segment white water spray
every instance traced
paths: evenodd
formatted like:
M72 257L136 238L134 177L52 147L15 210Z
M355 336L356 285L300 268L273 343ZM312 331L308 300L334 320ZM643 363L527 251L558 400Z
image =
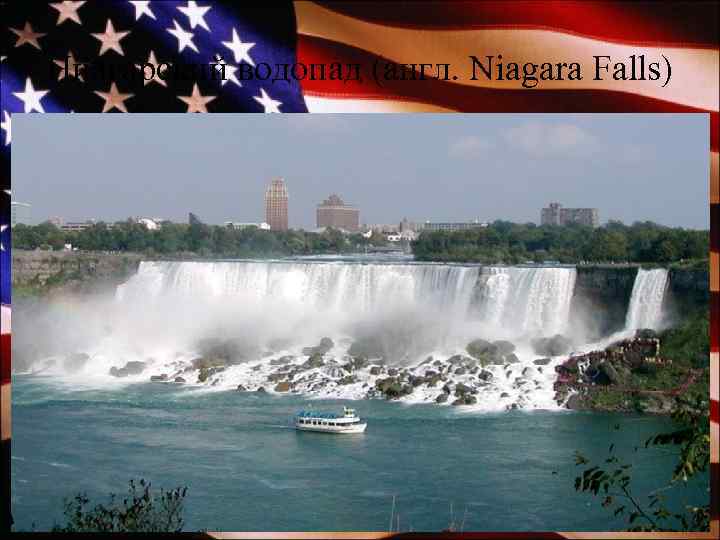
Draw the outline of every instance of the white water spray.
M668 282L668 269L659 269L647 270L639 269L635 279L626 318L626 330L633 330L646 328L657 329L661 326L663 317L663 302Z

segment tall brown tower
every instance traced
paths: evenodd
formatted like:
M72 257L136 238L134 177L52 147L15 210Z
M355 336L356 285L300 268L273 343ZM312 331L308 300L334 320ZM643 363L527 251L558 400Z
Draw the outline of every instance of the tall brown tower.
M265 193L265 220L270 226L271 230L279 230L284 231L288 229L288 192L285 184L282 178L277 178L272 180Z

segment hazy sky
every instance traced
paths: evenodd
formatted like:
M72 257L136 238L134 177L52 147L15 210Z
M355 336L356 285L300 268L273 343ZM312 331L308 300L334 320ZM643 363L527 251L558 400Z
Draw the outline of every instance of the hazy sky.
M70 221L94 218L112 222L132 216L159 217L186 223L189 210L208 223L264 220L264 189L273 176L284 176L289 190L289 219L291 227L315 227L315 205L333 192L360 208L362 223L397 223L404 217L420 221L506 220L539 222L540 208L553 200L571 207L599 207L601 222L649 220L672 226L708 228L709 121L706 115L451 115L219 115L63 115L17 114L13 115L12 176L13 199L32 204L25 221L36 224L56 215Z

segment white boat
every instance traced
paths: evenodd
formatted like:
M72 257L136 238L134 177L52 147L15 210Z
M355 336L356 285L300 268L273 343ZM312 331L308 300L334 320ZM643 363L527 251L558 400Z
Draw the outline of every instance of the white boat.
M339 415L334 413L325 413L314 411L302 411L297 414L295 418L295 426L297 430L321 432L326 433L361 433L365 431L367 423L362 421L356 414L354 409L344 407L343 415Z

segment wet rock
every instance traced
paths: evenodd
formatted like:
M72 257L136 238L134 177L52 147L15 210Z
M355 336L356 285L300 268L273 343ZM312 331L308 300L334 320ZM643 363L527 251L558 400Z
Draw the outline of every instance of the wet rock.
M370 374L373 375L379 375L381 372L381 367L377 366L372 366L370 369Z
M111 367L109 372L111 376L120 377L126 377L132 375L136 375L140 374L144 371L146 367L146 363L141 361L131 361L126 363L124 367L121 368Z
M398 372L398 369L394 368L390 368L389 370L388 368L388 375L393 376L397 376Z
M519 358L513 353L506 355L505 358L505 363L510 364L518 363L519 362Z
M492 380L493 379L493 375L490 371L486 370L483 369L478 376L478 378L484 381L488 382Z
M452 405L456 406L467 405L472 405L477 403L477 399L474 395L468 394L463 394L463 395L454 401L453 401Z
M180 384L186 383L186 381L183 377L177 376L174 380L175 383L182 383Z
M290 363L294 360L294 357L290 355L286 355L276 359L272 359L269 364L273 366L282 365L286 365Z
M281 381L275 386L274 391L277 392L288 392L290 389L290 383L286 381Z
M72 353L65 358L63 364L65 370L72 373L82 370L85 365L90 358L89 354L83 353Z
M458 375L463 375L466 373L466 369L464 367L460 367L455 370L455 374Z
M531 344L535 353L544 356L557 356L567 354L571 352L573 345L569 339L559 334L554 335L556 336L533 339Z
M447 402L449 394L447 393L440 393L435 399L436 403L443 403Z
M358 356L374 359L375 358L382 358L385 354L377 339L369 338L361 338L354 341L348 350L348 354L353 357Z
M166 374L162 374L160 375L154 375L150 377L150 381L153 382L164 382L168 380L168 375Z
M544 366L550 363L551 359L552 358L542 358L534 360L533 359L533 364L540 366Z
M267 393L266 389L265 388L261 386L262 387L257 388L256 393L260 393L262 394Z
M503 355L507 355L513 353L516 348L514 344L508 341L502 340L497 340L492 343L493 346L497 348L498 352Z
M531 377L535 375L536 373L535 369L534 369L531 367L527 367L522 370L522 375L525 377Z
M455 387L455 395L456 397L460 397L466 394L471 392L472 389L466 385L462 383L458 383Z
M303 355L313 356L318 355L322 356L331 350L334 346L334 342L328 337L323 337L318 345L313 347L306 347L302 349Z
M502 399L511 397L510 396L507 392L502 392L500 395L501 400Z
M280 372L278 373L274 373L269 375L268 377L268 381L271 382L277 382L282 380L286 378L287 377L287 373Z
M420 366L432 363L433 362L433 358L432 356L428 356L426 360L425 360L419 364Z
M246 387L244 385L240 384L239 384L236 389L237 391L244 392L248 391Z
M337 384L340 385L344 385L353 384L359 381L358 380L354 375L347 375L338 380Z
M422 376L409 375L408 378L408 382L414 387L421 386L421 385L426 383L426 378Z
M638 329L635 333L635 338L646 339L650 339L659 338L658 333L651 329Z
M321 354L314 354L305 362L300 366L304 369L310 369L319 367L324 366L325 362Z

